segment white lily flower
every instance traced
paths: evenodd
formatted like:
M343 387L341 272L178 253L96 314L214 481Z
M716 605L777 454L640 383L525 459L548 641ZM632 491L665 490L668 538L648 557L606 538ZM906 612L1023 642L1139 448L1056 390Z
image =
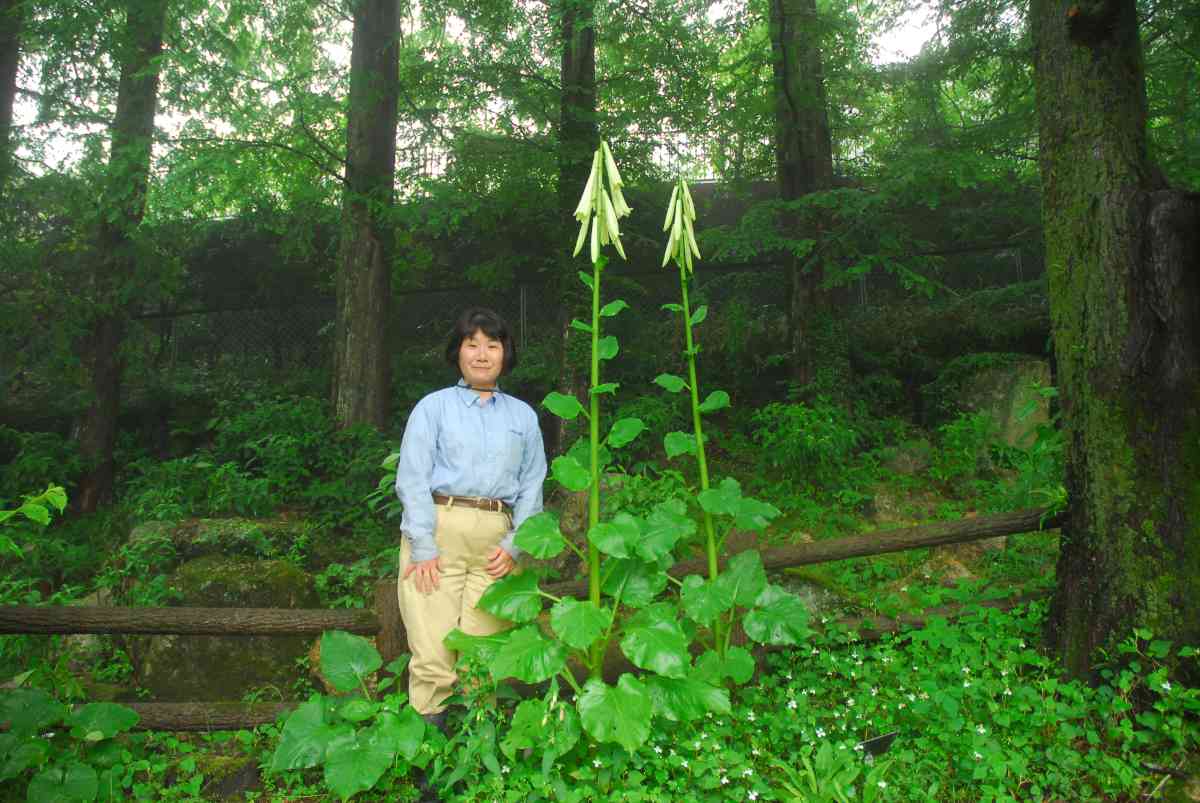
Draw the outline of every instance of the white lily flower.
M602 141L593 156L592 167L574 214L581 226L572 256L577 256L582 249L590 227L590 256L593 262L598 260L602 246L612 243L622 258L626 258L620 238L619 218L626 216L632 211L626 202L621 191L623 183L610 149L606 142Z

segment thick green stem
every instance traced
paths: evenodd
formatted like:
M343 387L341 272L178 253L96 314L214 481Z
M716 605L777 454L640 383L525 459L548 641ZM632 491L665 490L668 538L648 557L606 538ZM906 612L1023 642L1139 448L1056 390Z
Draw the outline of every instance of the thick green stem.
M590 537L591 530L600 522L600 503L599 490L600 480L599 457L599 398L594 389L600 384L599 355L600 323L600 289L603 258L593 262L591 333L592 337L589 397L589 433L590 473L588 558L589 570L589 599L596 607L600 608L601 584L599 551ZM603 652L599 645L594 645L590 654L589 669L591 677L598 677L602 668Z
M701 490L706 491L710 486L702 426L694 344L692 329L687 273L681 260L677 260L679 265L689 386L696 448L696 454ZM706 553L710 580L715 580L719 574L718 561L718 546L711 514L704 510L703 519L706 542ZM714 639L718 646L719 654L723 657L725 641L722 637L722 625L719 618L715 626Z

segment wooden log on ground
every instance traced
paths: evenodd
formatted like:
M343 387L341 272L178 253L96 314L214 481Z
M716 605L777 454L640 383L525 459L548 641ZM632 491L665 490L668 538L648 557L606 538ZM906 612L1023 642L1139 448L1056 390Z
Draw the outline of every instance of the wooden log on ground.
M1009 513L992 515L861 534L807 543L800 543L760 550L766 570L772 570L903 551L975 541L998 536L1055 529L1061 524L1062 516L1047 519L1043 528L1040 523L1047 510L1041 508ZM547 585L543 590L556 596L586 597L587 581L583 579ZM698 558L681 561L670 568L670 574L678 578L693 574L707 575L706 559ZM726 555L721 560L722 566L733 555Z
M0 634L47 634L232 635L316 635L328 630L341 630L369 636L379 632L380 622L374 612L366 610L194 608L152 608L0 606Z
M137 703L125 704L139 714L136 730L174 731L187 731L191 732L247 729L274 722L280 714L294 709L297 703L248 703L232 702L228 703L209 702L205 703Z

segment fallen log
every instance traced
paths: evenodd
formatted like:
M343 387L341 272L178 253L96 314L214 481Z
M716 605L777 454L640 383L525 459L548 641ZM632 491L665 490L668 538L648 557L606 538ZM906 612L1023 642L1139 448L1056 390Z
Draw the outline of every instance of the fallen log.
M243 608L137 608L70 606L0 606L0 634L47 634L234 635L318 635L327 630L341 630L364 635L375 635L380 629L379 617L371 610L354 610Z
M293 710L298 703L229 703L209 702L205 703L131 703L125 704L139 714L139 720L134 729L179 732L184 731L193 732L247 729L274 722L280 714Z

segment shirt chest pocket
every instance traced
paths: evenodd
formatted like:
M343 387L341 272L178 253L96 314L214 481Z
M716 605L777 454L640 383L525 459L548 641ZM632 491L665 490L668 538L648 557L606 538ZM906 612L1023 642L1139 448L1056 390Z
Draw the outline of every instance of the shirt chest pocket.
M523 433L517 430L504 429L497 441L493 458L506 474L515 478L519 473L523 461L524 439Z

